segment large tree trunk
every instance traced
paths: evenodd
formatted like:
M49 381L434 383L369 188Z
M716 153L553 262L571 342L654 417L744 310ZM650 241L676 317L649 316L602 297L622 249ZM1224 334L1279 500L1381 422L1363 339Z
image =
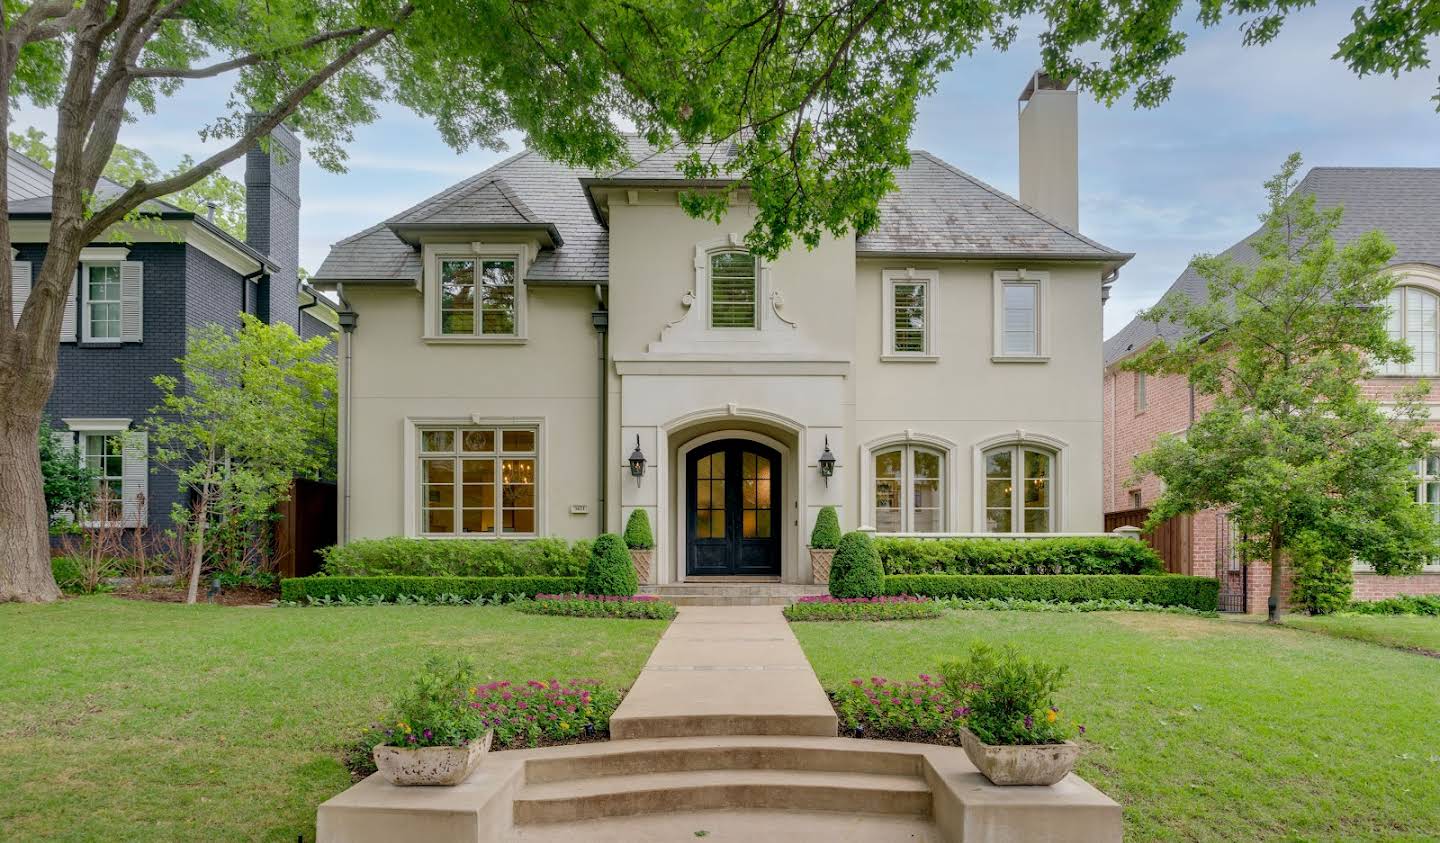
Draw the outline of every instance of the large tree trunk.
M49 564L48 516L45 506L37 443L38 415L27 411L0 407L0 601L49 602L61 597Z

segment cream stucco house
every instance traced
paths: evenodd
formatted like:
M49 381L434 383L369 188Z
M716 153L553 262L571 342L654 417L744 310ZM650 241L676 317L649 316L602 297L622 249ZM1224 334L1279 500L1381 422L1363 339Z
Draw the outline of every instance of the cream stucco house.
M656 529L656 582L742 574L808 582L807 535L820 507L834 504L845 529L868 525L883 533L1098 532L1101 528L1101 300L1128 257L1077 233L1076 96L1036 76L1020 98L1021 203L921 151L884 201L879 228L759 261L742 247L753 216L742 195L721 224L690 218L678 207L677 153L655 153L635 140L633 167L609 173L578 172L526 151L334 246L313 283L339 292L348 310L342 342L341 540L394 535L479 538L586 537L619 529L632 509L646 508ZM826 452L835 459L831 477L821 471Z

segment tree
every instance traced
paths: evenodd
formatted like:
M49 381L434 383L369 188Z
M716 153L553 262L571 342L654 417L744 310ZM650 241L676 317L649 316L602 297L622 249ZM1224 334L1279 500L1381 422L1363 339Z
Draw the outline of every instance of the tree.
M1153 106L1166 98L1173 82L1164 69L1185 47L1176 26L1181 4L1111 4L1032 0L718 0L698 6L690 0L367 0L355 4L315 0L16 0L4 7L0 49L0 99L55 108L55 177L49 248L17 324L12 318L9 265L0 261L0 600L49 600L58 596L46 562L42 486L32 444L55 374L62 306L83 246L143 220L143 202L186 191L246 152L283 122L301 134L313 161L338 171L354 127L376 119L378 102L397 102L431 118L451 145L500 148L506 131L520 131L531 148L566 163L599 169L623 164L628 146L619 127L629 123L655 146L694 149L681 168L690 177L733 176L732 182L686 194L687 211L717 217L741 184L758 210L749 245L771 257L795 238L812 245L825 233L870 229L894 168L904 164L917 101L958 58L987 43L1008 48L1022 18L1044 20L1042 64L1054 76L1072 78L1109 104L1133 88L1138 105ZM151 111L189 79L231 79L230 94L198 129L202 137L228 142L187 169L132 183L122 193L91 201L123 121ZM1387 2L1365 17L1338 53L1358 72L1395 72L1423 61L1433 20ZM1266 43L1301 0L1203 0L1200 19L1208 26L1236 16L1247 18L1246 43ZM0 213L0 248L10 247L8 213ZM8 111L0 113L0 144L8 144Z
M80 460L75 452L59 445L48 422L42 421L38 437L39 460L44 481L44 495L47 513L47 524L54 522L66 513L81 513L94 502L96 473Z
M154 379L163 396L147 423L157 465L174 473L194 504L190 509L177 505L172 517L189 541L190 567L187 602L196 601L200 576L210 546L206 536L219 525L230 531L249 528L268 520L275 505L284 498L294 477L319 475L329 454L327 425L333 420L337 391L335 363L326 353L329 337L302 340L288 324L269 325L243 314L241 328L232 333L216 323L192 331L181 365L181 379L160 375Z
M1393 414L1363 395L1359 381L1372 375L1376 364L1410 359L1409 347L1388 335L1386 300L1395 280L1384 270L1395 249L1379 231L1362 235L1340 250L1332 237L1344 209L1317 210L1314 196L1294 191L1301 158L1296 153L1266 185L1269 202L1259 233L1250 240L1258 259L1251 267L1220 257L1198 257L1192 265L1208 284L1207 300L1197 303L1178 293L1166 297L1142 318L1179 325L1184 333L1172 343L1156 342L1125 366L1138 372L1187 376L1196 391L1215 402L1183 435L1166 435L1134 461L1137 474L1156 474L1166 488L1151 510L1149 529L1178 514L1223 507L1241 534L1253 537L1249 550L1271 567L1269 621L1280 619L1279 597L1287 557L1295 553L1363 560L1383 574L1416 572L1434 552L1438 531L1425 507L1414 500L1414 463L1429 450L1431 435L1424 430L1423 383L1399 395Z

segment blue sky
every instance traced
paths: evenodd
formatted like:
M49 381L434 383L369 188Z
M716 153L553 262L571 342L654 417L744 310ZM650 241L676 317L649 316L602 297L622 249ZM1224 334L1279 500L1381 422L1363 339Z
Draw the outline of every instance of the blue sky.
M1196 253L1220 251L1252 230L1263 200L1261 185L1293 150L1303 153L1307 166L1440 166L1440 116L1435 113L1436 70L1360 80L1330 57L1349 24L1350 3L1331 3L1295 14L1278 40L1264 48L1243 49L1235 23L1193 33L1186 54L1172 66L1177 79L1173 98L1156 110L1136 110L1126 101L1107 109L1081 93L1081 230L1102 243L1138 255L1122 272L1105 313L1106 336L1120 329L1138 309L1152 304ZM302 172L301 263L311 271L318 267L331 243L372 224L492 164L509 153L472 149L458 154L445 145L431 124L400 107L386 107L379 122L356 130L348 174L329 174L307 161ZM1035 65L1039 47L1031 31L1006 53L984 51L961 61L922 105L911 147L925 149L1011 194L1018 192L1016 96ZM154 115L124 128L120 141L146 150L165 167L187 152L197 156L205 149L195 130L227 95L219 81L192 85ZM36 125L53 134L54 115L22 109L14 125ZM243 171L237 162L226 170L239 179Z

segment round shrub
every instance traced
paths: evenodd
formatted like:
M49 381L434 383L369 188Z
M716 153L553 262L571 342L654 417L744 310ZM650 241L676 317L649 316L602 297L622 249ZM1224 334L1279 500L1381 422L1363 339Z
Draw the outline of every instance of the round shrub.
M839 541L830 572L829 590L833 597L874 597L883 594L883 573L879 556L869 535L856 531L845 534Z
M818 549L836 549L841 538L841 532L836 509L832 506L825 506L819 512L813 529L810 541L810 547Z
M1325 543L1311 533L1300 535L1292 549L1294 569L1293 591L1291 597L1292 605L1313 615L1329 614L1343 610L1349 605L1353 592L1353 578L1351 562L1345 554L1326 547Z
M592 547L591 557L586 573L584 590L587 594L633 596L638 590L638 581L629 552L621 536L608 533L596 539Z
M632 511L627 521L624 534L624 543L629 549L644 550L653 548L654 540L648 515L646 509L640 508Z

